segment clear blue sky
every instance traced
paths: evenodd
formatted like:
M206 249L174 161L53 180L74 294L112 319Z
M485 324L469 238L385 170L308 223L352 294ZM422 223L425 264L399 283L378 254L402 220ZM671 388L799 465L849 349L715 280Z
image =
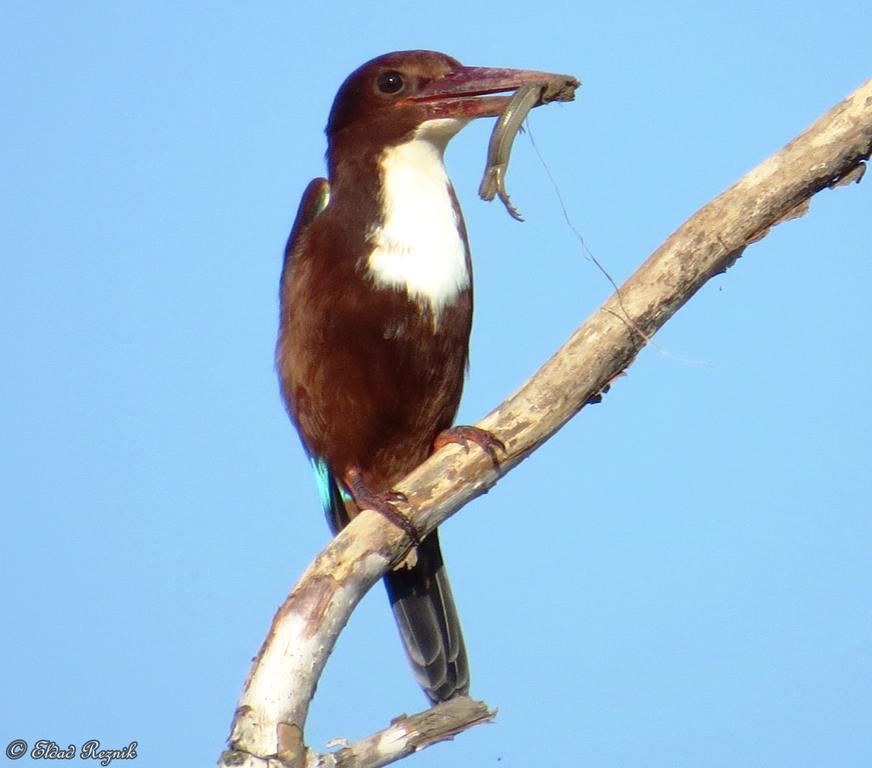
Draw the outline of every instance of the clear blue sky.
M98 737L106 746L140 745L136 766L211 765L221 751L241 685L278 604L328 536L306 462L279 400L272 361L281 252L304 184L323 171L324 123L338 84L356 65L387 50L437 48L467 63L572 72L585 83L576 102L535 111L532 131L579 231L617 280L625 278L682 221L871 76L869 2L729 3L400 3L37 3L5 2L0 37L3 104L0 203L3 236L0 502L3 514L0 740L50 738L64 745ZM872 180L816 197L809 215L780 227L692 300L656 339L668 355L649 348L599 406L587 409L543 449L443 527L443 542L471 656L474 694L500 709L497 722L408 760L407 766L745 766L872 766L872 417L868 355ZM527 220L522 225L476 196L491 124L482 120L453 141L446 158L467 218L476 269L476 322L461 421L476 421L521 384L610 292L565 225L549 181L526 136L515 143L508 190ZM315 698L308 735L314 746L334 737L358 738L425 704L406 665L381 586L365 599L342 638Z

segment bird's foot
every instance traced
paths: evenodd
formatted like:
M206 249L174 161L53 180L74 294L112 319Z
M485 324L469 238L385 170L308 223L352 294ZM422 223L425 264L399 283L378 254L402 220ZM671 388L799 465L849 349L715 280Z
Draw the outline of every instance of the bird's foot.
M487 453L496 468L500 464L496 453L497 449L505 453L506 449L504 443L491 432L477 427L460 425L452 427L439 433L433 443L434 450L438 450L448 444L454 443L460 445L468 452L470 442L474 443Z
M408 535L414 545L418 546L422 540L417 530L409 519L394 506L394 502L408 502L405 494L395 491L389 491L385 493L376 493L365 484L359 467L352 467L346 472L344 477L345 483L359 509L371 509L377 512L401 529Z

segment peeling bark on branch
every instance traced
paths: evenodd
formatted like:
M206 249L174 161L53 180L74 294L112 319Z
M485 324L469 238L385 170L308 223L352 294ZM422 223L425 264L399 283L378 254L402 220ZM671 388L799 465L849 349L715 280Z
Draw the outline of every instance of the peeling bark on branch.
M588 319L529 382L478 424L498 436L508 448L498 472L483 452L448 445L396 486L409 499L416 528L426 534L474 497L486 491L554 433L627 367L652 336L707 280L732 266L748 245L763 238L774 225L806 212L811 197L822 189L859 180L872 151L872 79L790 143L696 213L664 243L616 293ZM248 677L232 726L229 750L222 755L220 766L372 766L385 764L493 717L484 705L462 699L435 707L429 713L399 720L385 731L332 754L318 755L304 746L303 736L309 701L337 637L360 598L406 550L405 534L373 512L364 512L345 528L311 565L279 611ZM419 718L438 716L439 729L424 732Z
M266 760L238 750L225 752L221 759L220 765L252 768L267 765L273 768L283 765L299 765L308 768L379 768L439 742L452 739L458 733L471 727L492 721L497 714L483 703L463 696L447 701L415 715L402 715L394 719L388 728L352 744L345 743L338 751L320 754L305 750L302 743L302 733L292 725L284 735L286 750L274 760Z

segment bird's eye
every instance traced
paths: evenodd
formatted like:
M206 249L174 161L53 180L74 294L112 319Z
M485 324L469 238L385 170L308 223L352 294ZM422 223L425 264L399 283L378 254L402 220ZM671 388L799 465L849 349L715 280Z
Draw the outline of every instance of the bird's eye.
M395 94L402 90L404 86L404 81L402 76L397 71L388 71L381 74L377 77L376 85L379 91L386 94Z

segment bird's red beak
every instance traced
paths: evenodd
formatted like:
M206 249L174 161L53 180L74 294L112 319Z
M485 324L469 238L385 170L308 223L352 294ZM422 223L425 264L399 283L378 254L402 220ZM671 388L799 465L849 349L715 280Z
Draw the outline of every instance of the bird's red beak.
M535 71L498 68L470 67L460 67L446 76L433 80L404 101L426 106L433 118L446 117L464 118L468 119L500 115L509 103L512 92L525 85L543 84L543 91L537 106L552 101L571 101L580 82L573 76Z

